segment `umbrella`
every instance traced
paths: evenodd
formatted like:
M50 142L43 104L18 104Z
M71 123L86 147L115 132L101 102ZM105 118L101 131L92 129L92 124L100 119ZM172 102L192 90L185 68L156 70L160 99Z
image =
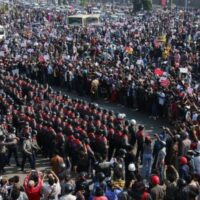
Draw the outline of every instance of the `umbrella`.
M164 71L159 68L157 68L154 70L154 74L158 76L162 76L164 72Z
M166 77L161 77L159 81L161 86L166 87L168 87L170 84L169 78L168 80Z
M44 56L40 55L42 56L39 56L39 62L41 63L45 62Z

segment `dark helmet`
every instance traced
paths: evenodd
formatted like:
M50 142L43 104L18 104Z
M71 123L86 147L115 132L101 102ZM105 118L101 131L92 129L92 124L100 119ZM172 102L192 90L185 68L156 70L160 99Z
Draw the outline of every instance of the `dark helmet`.
M100 182L104 180L106 178L104 173L103 172L99 172L97 175L97 177Z
M70 98L69 97L69 96L65 94L62 96L66 99Z
M64 104L62 103L59 105L62 109L64 106Z
M76 132L75 134L74 132L74 137L78 139L80 138L80 134Z
M32 135L37 135L37 130L32 130Z
M118 131L122 131L122 126L118 125L117 128Z
M101 135L105 136L109 135L108 134L106 129L102 129L101 131Z
M94 120L94 116L89 116L89 121L93 121Z
M114 128L114 127L113 123L109 122L108 124L108 128Z
M107 114L108 112L105 108L103 111L104 114Z
M89 120L89 116L87 115L85 115L84 118L85 120Z
M144 125L139 125L138 129L139 127L139 130L143 130L144 129Z
M95 116L95 120L100 120L101 119L100 116L96 115L98 116Z
M43 123L46 127L48 124L48 122L47 121L43 121Z
M124 158L127 153L127 151L125 149L121 148L120 150L119 148L118 154L119 156Z
M82 179L86 179L87 177L87 172L81 172L80 175L81 180Z
M67 122L70 123L72 123L72 119L70 118L68 118Z
M88 129L86 128L88 127L84 124L80 126L82 127L81 128L84 130Z
M107 121L103 119L102 121L101 119L102 124L106 125L107 123Z
M112 116L114 115L114 111L110 110L112 111L109 111L109 115Z
M57 91L56 93L57 95L61 95L61 91Z
M68 118L68 116L66 114L64 117L64 121L67 122Z
M59 126L58 129L57 127L58 132L63 132L63 128Z
M69 193L73 192L74 189L71 184L66 184L64 187L65 194L69 194Z
M16 133L16 128L15 127L11 127L10 130L11 133Z
M128 126L129 126L129 121L127 120L125 120L125 125Z
M90 144L90 139L89 138L85 138L84 141L86 144Z
M77 101L77 99L71 99L73 100L71 101L76 103Z
M181 188L185 187L187 183L186 182L184 179L178 179L177 181L177 185L180 189Z
M79 112L75 112L75 117L80 117L80 113Z
M53 124L52 122L48 122L48 126L51 126L52 128Z
M96 130L95 126L92 125L90 128L91 133L92 132L95 132Z
M56 114L56 112L54 112L51 114L55 116Z

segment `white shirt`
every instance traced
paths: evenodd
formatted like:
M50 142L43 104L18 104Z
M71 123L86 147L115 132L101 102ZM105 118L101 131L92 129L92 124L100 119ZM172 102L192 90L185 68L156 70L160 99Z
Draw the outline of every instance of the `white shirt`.
M159 92L158 95L159 95L158 100L158 101L160 105L164 105L165 101L165 94L163 92Z
M192 116L192 121L197 121L198 118L198 114L196 113L195 112Z
M68 195L65 195L59 198L59 200L76 200L76 196L75 196L71 194L66 194Z
M165 160L166 152L166 148L164 147L159 151L156 164L156 168L159 168L161 166L161 162Z
M49 75L53 74L53 69L51 65L48 65L48 66L47 70Z
M141 58L137 60L136 64L140 66L144 66L144 63L142 59Z
M64 78L66 82L67 80L68 77L69 79L68 81L72 81L74 76L73 77L73 73L70 71L67 72L67 70L64 75ZM69 73L69 78L68 76L67 78L67 73Z
M44 200L52 199L54 200L58 200L58 195L60 195L61 191L61 189L60 182L56 182L58 183L54 183L51 187L48 183L44 183L42 189L42 193L44 196ZM52 196L55 198L49 198L49 196L52 197Z

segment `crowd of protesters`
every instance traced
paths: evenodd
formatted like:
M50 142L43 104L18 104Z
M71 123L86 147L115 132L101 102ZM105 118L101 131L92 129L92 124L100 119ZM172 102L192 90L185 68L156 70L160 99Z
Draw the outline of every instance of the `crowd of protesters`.
M8 27L8 38L2 48L2 63L6 64L11 69L19 69L20 74L25 74L32 79L36 79L41 83L47 83L51 85L61 86L69 91L75 90L80 96L85 95L92 95L94 99L99 97L131 107L146 112L155 119L159 117L166 117L169 121L173 122L184 118L185 113L189 111L188 119L199 114L197 110L199 98L198 90L199 56L199 34L198 21L199 11L185 13L181 12L157 12L154 14L147 14L137 19L128 16L126 21L112 22L106 21L102 26L92 27L80 27L68 28L66 24L66 17L62 17L62 13L57 14L40 11L35 13L31 10L22 11L18 8L2 19L2 24ZM159 36L164 36L161 42ZM182 69L187 70L182 74ZM28 17L23 18L24 14ZM93 86L91 90L91 83Z
M126 21L112 22L105 20L102 26L67 28L64 14L42 10L26 9L17 7L0 17L1 21L8 31L6 40L2 42L0 50L0 110L1 122L0 145L0 170L2 174L6 174L5 170L13 153L17 167L24 171L27 159L32 170L27 176L24 181L23 187L19 185L19 177L15 176L9 179L2 177L0 183L0 194L2 199L28 199L32 200L43 199L65 199L120 200L124 199L143 200L147 199L160 200L187 200L200 199L200 167L199 90L198 79L200 60L199 54L200 44L198 19L200 15L200 11L157 11L145 14L141 17L127 17ZM164 117L172 124L172 128L162 127L159 132L148 136L143 125L137 123L134 119L128 120L124 114L101 108L95 103L90 103L80 99L73 99L51 87L56 85L65 88L69 91L76 90L79 95L90 95L92 99L103 98L146 112L153 118ZM52 170L41 173L36 170L35 162L38 153L50 159ZM19 159L19 151L22 155Z

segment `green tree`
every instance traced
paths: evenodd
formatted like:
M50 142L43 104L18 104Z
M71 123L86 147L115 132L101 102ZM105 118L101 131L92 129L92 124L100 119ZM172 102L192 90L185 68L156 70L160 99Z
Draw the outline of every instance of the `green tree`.
M142 0L143 8L144 10L148 10L147 11L152 9L152 0Z
M82 6L87 6L85 5L89 2L86 0L80 0L81 7Z

